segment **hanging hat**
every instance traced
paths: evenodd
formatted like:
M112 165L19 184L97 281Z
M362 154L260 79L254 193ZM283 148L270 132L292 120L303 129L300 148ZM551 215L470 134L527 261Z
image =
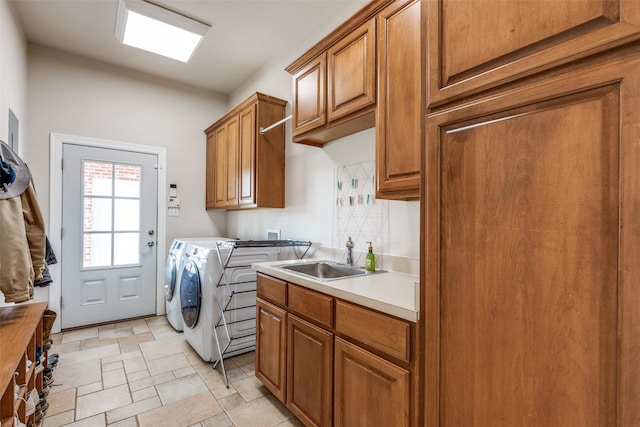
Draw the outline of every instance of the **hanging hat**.
M15 197L23 193L28 186L31 180L31 175L27 166L13 150L4 142L0 140L0 199L7 199Z

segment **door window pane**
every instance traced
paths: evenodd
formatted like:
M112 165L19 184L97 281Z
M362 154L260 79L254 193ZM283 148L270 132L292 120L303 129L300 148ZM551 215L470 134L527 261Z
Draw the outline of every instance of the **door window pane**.
M114 213L114 231L139 231L140 227L140 200L136 199L114 199L115 206Z
M124 265L137 264L139 263L140 245L139 233L114 233L114 265Z
M113 167L111 163L90 161L84 161L83 168L84 185L83 188L84 195L108 196L112 196L112 189Z
M138 198L140 197L141 167L133 165L115 165L115 196L120 197L131 197Z
M94 267L103 267L111 265L111 233L85 233L83 240L83 268Z
M83 227L84 231L111 231L112 227L112 222L111 218L112 212L111 206L112 202L112 198L84 197L84 211L83 215L84 219L84 223Z

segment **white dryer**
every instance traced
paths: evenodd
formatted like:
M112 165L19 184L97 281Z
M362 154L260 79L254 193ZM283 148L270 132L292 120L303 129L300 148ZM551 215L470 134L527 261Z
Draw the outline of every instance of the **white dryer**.
M252 263L278 260L278 248L238 248L234 250L226 268L223 272L215 244L192 243L187 245L184 255L185 260L180 287L185 339L203 360L211 362L218 360L219 354L214 333L217 333L225 358L252 350L255 345L255 336L256 272L250 268ZM223 273L226 275L227 282L233 284L231 289L235 294L232 299L227 299L230 288L218 286ZM226 328L214 326L219 322L223 308L225 313ZM224 263L230 249L221 249L221 258ZM235 338L229 343L227 332Z
M173 328L178 331L183 331L183 322L181 310L179 284L184 264L183 252L186 247L187 243L196 242L214 242L221 239L220 237L205 237L201 238L177 238L173 241L168 254L165 265L165 293L166 313L167 319Z

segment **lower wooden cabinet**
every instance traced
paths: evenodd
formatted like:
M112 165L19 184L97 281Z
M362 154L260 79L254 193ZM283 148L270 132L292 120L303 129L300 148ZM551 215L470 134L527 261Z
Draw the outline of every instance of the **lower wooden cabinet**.
M256 305L256 323L257 327L256 348L256 377L281 401L285 402L286 382L286 311L258 298Z
M335 341L335 367L334 426L339 427L360 427L377 426L394 427L409 426L410 422L409 410L410 406L410 372L382 358L360 348L336 336Z
M406 427L417 425L415 417L411 417L415 370L414 359L408 351L413 336L409 322L359 306L307 288L263 275L258 273L256 376L306 427L334 426L353 427L363 426ZM361 325L368 321L370 331L364 331ZM354 323L356 327L348 328L349 322ZM407 349L406 354L396 349Z
M330 426L332 417L333 355L333 334L322 329L289 313L288 317L287 384L287 406L291 411L295 415L308 426Z

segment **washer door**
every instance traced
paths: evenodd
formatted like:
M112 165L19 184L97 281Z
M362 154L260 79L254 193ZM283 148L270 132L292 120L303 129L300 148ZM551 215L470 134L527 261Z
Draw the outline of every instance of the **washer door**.
M191 328L195 327L198 321L201 302L201 285L200 276L197 265L194 261L189 260L185 265L184 269L181 276L180 288L181 310L184 323L184 326Z
M175 290L177 274L177 262L176 258L174 254L169 254L166 261L165 266L165 295L166 301L170 302L173 298Z

